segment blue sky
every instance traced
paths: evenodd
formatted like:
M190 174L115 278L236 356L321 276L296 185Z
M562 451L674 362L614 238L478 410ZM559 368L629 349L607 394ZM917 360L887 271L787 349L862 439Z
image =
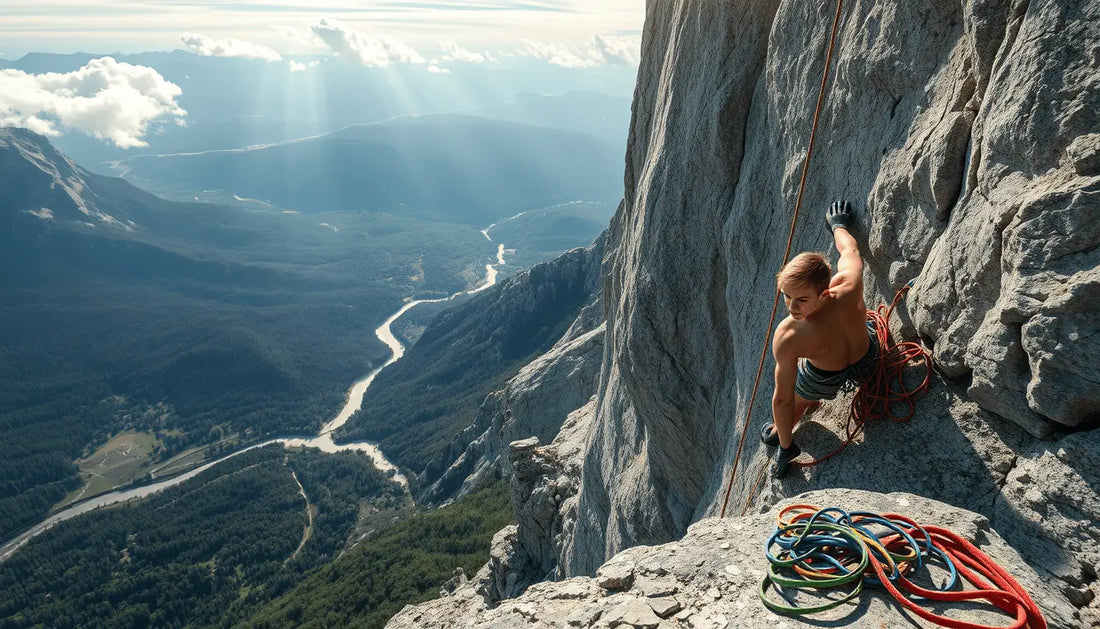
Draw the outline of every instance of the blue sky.
M186 48L179 39L186 34L217 42L237 42L239 50L252 46L284 56L323 54L326 46L317 42L315 27L321 19L366 38L382 39L419 52L426 60L441 53L445 41L472 53L498 55L517 50L570 50L583 56L597 37L614 46L637 46L644 17L644 0L527 0L383 1L328 0L312 4L298 1L136 0L6 0L0 4L0 56L12 60L28 52L133 52Z

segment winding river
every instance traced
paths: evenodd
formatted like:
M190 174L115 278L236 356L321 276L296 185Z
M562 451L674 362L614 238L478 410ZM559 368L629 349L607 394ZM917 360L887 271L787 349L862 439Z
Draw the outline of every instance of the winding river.
M496 263L485 265L486 280L473 289L458 292L448 297L408 301L375 330L375 335L392 351L392 356L382 365L373 369L363 378L352 384L344 406L336 417L323 425L317 436L311 438L291 437L273 439L244 448L170 479L139 487L106 493L75 504L50 516L0 547L0 562L5 561L32 538L60 522L104 506L151 495L186 481L218 464L245 452L273 444L281 444L288 447L312 447L327 453L345 451L359 451L371 458L375 466L384 473L392 473L392 479L407 488L407 479L383 454L376 444L365 442L336 444L332 437L333 432L345 424L360 407L367 390L381 371L404 356L405 348L392 332L391 327L394 322L418 304L450 301L464 294L475 294L496 285L498 273L496 266L504 264L504 245L498 243ZM489 232L496 224L480 231L492 243Z

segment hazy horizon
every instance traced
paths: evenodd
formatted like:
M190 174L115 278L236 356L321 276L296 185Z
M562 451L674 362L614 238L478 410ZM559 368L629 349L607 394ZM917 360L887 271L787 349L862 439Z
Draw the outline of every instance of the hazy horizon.
M61 3L17 0L0 8L0 126L23 127L47 136L86 162L114 161L143 148L154 152L240 147L320 134L352 124L376 122L408 114L462 113L589 132L616 143L623 141L638 60L644 8L626 0L607 0L585 3L563 0L479 0L445 4L428 1L386 1L363 7L339 1L317 8L289 3L199 1L175 3L122 1ZM601 99L559 96L591 92Z
M587 66L625 61L637 50L645 8L634 0L461 0L445 3L415 0L374 2L371 6L339 0L317 7L306 3L199 0L172 3L123 0L58 2L9 1L0 8L0 58L15 60L30 52L127 54L180 48L218 56L244 56L274 60L282 56L365 53L362 59L377 65L398 62L429 64L456 60L481 62L502 56L529 56L553 63Z

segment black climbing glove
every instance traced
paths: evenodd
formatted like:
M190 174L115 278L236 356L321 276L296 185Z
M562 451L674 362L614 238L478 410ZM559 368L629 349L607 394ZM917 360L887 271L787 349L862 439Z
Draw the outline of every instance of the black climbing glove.
M850 203L847 201L838 200L833 202L826 214L826 221L831 231L835 232L836 229L841 227L850 228L854 221L854 217Z

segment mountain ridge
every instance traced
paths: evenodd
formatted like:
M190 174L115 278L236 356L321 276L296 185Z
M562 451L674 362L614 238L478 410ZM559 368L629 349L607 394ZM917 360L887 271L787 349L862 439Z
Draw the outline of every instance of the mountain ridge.
M606 201L618 197L618 179L613 173L617 160L609 146L589 134L457 114L434 114L396 117L383 122L349 126L333 132L267 146L187 154L134 156L120 164L127 178L182 190L187 196L198 190L221 190L221 194L262 200L278 207L301 212L366 210L396 212L457 222L484 225L525 210L576 200ZM295 172L293 179L281 176L283 172Z

